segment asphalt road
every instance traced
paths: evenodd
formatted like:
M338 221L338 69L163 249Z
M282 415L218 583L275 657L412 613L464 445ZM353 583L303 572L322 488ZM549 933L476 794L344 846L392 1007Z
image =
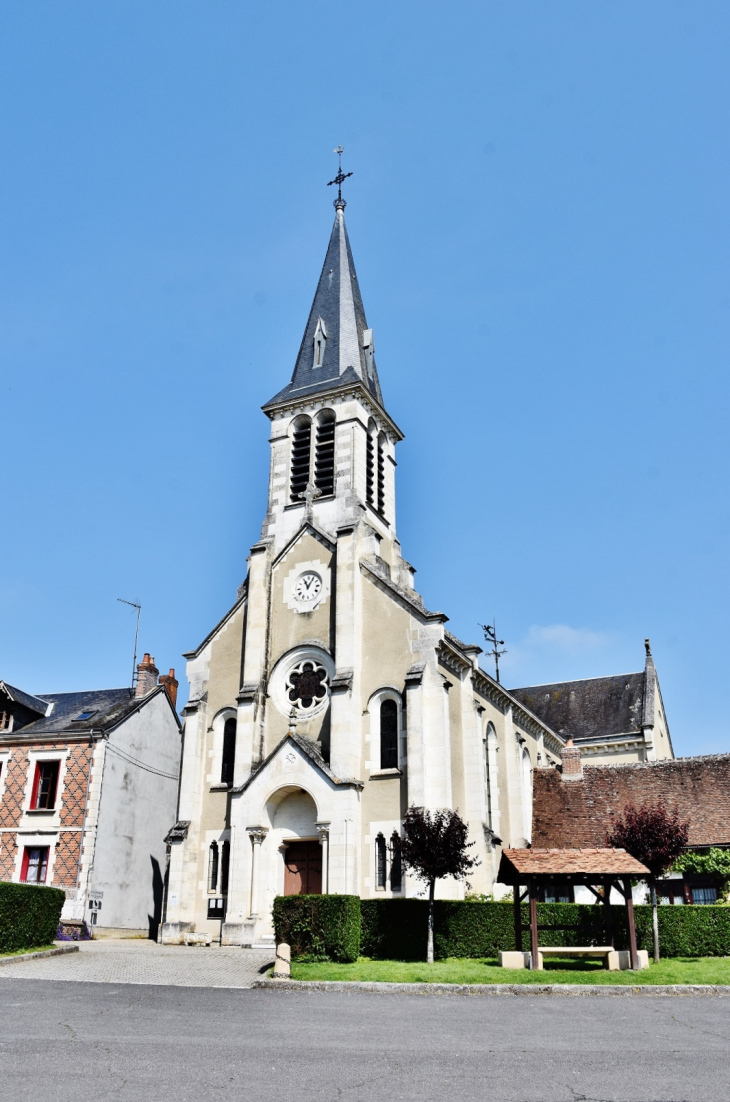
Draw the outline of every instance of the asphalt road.
M723 1102L730 1097L730 1000L710 997L653 998L485 997L310 993L42 981L31 979L5 979L0 986L0 1091L7 1102L44 1098L52 1102L133 1102L214 1102L231 1099L253 1102L369 1102L373 1100L515 1102Z

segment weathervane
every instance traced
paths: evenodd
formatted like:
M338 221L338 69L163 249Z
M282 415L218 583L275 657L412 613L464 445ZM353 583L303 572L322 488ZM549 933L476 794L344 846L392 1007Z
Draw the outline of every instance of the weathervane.
M338 197L336 203L342 203L341 186L344 181L354 173L351 172L343 173L341 163L341 156L344 151L344 147L339 146L335 148L334 153L338 155L338 172L335 178L331 181L329 181L327 186L331 186L335 184L338 186Z
M484 633L485 642L492 644L492 650L486 652L488 656L493 657L495 661L496 681L500 683L499 668L499 658L504 654L508 652L504 649L499 651L499 647L504 647L504 640L497 639L496 626L496 619L492 625L483 624L479 624Z

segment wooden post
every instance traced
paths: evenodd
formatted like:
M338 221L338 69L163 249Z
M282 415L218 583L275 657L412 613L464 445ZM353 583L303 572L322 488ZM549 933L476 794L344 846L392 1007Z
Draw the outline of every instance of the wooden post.
M609 878L603 881L604 894L603 898L606 944L614 948L614 939L612 914L610 898L611 894L612 882Z
M532 966L533 969L539 969L538 937L537 920L537 890L534 881L531 881L529 887L529 903L530 923Z
M626 902L631 961L631 966L633 970L638 970L639 966L637 947L632 893L630 880L625 878L624 883L624 894Z
M515 937L515 948L517 952L522 952L522 927L521 916L520 887L516 883L513 888L514 927Z

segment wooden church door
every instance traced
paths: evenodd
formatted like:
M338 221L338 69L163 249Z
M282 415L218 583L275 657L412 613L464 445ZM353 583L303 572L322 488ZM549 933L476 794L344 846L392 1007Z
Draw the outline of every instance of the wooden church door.
M322 886L322 850L319 842L295 842L287 846L285 857L285 874L284 895L305 894L321 894Z

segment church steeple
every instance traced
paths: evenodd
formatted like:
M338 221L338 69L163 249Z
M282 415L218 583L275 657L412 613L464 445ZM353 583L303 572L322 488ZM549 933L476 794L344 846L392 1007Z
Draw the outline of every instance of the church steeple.
M290 384L275 396L264 408L295 398L306 398L319 392L360 380L381 406L382 398L375 362L372 331L368 328L344 218L345 201L339 196L335 201L336 215L324 262Z

